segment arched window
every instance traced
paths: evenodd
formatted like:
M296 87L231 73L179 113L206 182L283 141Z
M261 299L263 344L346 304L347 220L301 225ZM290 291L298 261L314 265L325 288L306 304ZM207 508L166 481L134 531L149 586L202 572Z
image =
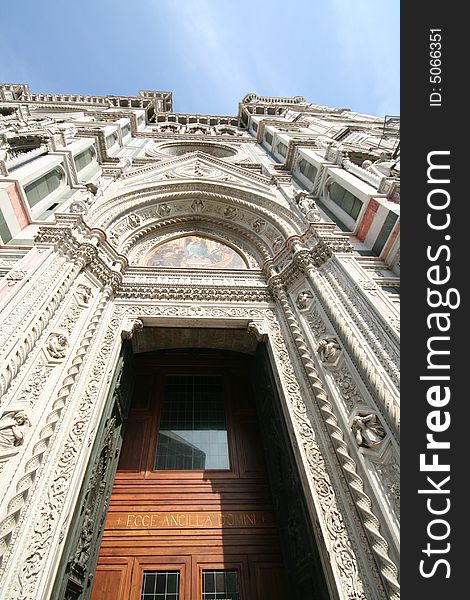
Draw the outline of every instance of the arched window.
M108 149L115 145L117 142L119 137L117 132L115 130L114 132L107 136L106 139L106 148Z
M93 148L89 147L84 151L77 155L74 159L75 164L77 172L80 171L89 165L93 161L95 154Z
M363 205L363 203L359 199L336 182L333 182L328 189L330 199L349 215L354 219L357 219Z
M55 168L26 186L24 189L30 207L33 207L53 192L59 188L64 176L62 170Z
M302 158L299 162L299 171L308 179L312 182L314 182L317 174L317 168L312 164Z

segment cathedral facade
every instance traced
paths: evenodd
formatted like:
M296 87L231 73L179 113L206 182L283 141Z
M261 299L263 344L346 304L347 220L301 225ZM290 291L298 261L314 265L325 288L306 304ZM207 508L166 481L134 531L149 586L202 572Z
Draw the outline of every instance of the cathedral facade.
M0 599L207 600L377 600L399 598L399 288L400 244L399 121L313 104L300 97L265 97L250 93L239 103L237 116L174 113L170 92L142 91L135 97L32 93L26 84L1 84L0 97Z

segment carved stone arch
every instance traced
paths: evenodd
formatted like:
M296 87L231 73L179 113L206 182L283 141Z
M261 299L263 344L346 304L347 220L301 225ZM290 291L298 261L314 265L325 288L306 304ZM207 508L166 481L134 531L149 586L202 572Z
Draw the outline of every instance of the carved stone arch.
M325 179L320 186L318 193L321 196L329 196L329 189L332 184L335 180L333 176L329 175Z
M200 179L197 183L193 181L183 182L172 182L154 183L150 185L142 181L142 187L110 198L98 208L88 213L87 220L90 226L108 230L123 217L131 212L135 212L165 202L169 204L177 200L185 200L197 198L213 200L249 211L270 223L286 237L303 232L305 226L302 219L291 210L283 206L273 197L254 189L249 191L233 183L229 184Z

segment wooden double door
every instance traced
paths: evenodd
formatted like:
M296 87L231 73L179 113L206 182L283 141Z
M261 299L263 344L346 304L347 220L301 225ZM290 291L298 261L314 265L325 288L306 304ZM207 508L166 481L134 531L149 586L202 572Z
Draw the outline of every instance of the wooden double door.
M283 600L288 597L276 519L266 471L250 377L251 356L228 352L205 350L174 350L136 355L136 384L109 506L91 598L95 600Z

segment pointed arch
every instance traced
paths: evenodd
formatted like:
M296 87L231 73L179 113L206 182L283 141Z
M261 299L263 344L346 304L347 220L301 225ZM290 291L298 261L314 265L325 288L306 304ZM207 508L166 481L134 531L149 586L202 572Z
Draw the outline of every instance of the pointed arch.
M244 173L245 181L233 181L234 177L229 181L211 180L202 176L196 180L164 180L148 182L139 179L139 187L128 190L128 181L119 195L112 196L98 208L88 214L90 225L105 232L108 239L120 253L129 257L132 264L142 264L142 253L136 261L138 252L136 248L153 236L155 244L163 241L163 233L178 231L182 228L193 227L193 234L201 228L201 234L219 233L222 243L233 245L248 261L250 268L261 268L264 262L278 253L288 238L303 233L305 226L301 219L276 192L257 177L248 189L250 173ZM255 265L250 260L250 256L254 258ZM237 168L237 172L245 170Z

